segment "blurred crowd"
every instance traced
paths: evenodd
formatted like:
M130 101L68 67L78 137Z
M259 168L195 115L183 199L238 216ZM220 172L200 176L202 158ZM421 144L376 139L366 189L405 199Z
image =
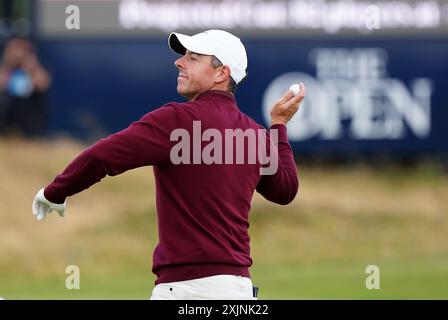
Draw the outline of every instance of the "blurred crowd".
M13 38L6 43L0 65L0 135L18 134L28 137L36 137L44 134L46 130L49 116L49 108L47 100L47 92L51 84L51 76L40 63L33 46L30 41L24 38Z

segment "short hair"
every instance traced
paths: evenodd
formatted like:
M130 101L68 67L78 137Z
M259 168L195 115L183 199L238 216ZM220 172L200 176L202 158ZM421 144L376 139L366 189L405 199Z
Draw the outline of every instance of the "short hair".
M233 78L231 77L230 77L228 86L228 90L232 93L235 93L237 85ZM212 56L211 64L213 68L217 68L224 65L222 63L216 56Z

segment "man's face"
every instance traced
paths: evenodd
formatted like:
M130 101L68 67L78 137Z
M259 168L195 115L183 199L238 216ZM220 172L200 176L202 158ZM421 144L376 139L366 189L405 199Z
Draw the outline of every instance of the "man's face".
M31 46L29 42L23 39L12 39L8 44L5 50L4 58L6 64L10 67L14 68L21 67L23 63L31 54Z
M187 50L185 55L175 61L175 65L179 70L179 74L177 80L177 92L188 100L191 101L195 99L199 94L213 88L215 84L216 75L218 71L212 65L212 56L197 54Z

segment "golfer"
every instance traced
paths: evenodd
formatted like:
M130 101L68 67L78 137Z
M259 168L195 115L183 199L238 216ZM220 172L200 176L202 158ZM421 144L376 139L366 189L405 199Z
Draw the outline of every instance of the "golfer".
M286 205L294 199L298 190L298 178L292 151L287 139L286 124L296 112L305 95L305 87L301 83L299 95L288 90L273 106L271 112L271 126L265 139L268 146L276 136L278 162L275 172L261 175L261 168L267 164L257 161L246 161L254 149L244 148L244 161L238 161L240 148L235 145L228 147L228 132L243 132L258 131L264 128L239 110L234 94L236 87L246 76L247 62L246 49L238 37L221 30L209 30L192 36L172 32L168 39L169 47L181 56L174 63L178 69L177 92L189 101L182 103L170 102L153 111L148 113L125 129L100 140L82 152L47 186L38 191L33 203L33 212L38 220L42 220L53 210L64 216L66 207L66 198L85 190L106 176L114 176L137 167L152 166L155 178L159 241L153 253L153 271L157 278L150 299L256 299L256 291L252 283L249 271L252 261L250 254L249 213L254 190L258 192L268 200L278 204ZM212 143L215 147L213 153L208 148Z

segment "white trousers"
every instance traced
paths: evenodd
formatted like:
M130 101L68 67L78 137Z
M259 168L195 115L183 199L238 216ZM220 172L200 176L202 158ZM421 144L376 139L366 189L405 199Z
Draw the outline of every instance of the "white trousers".
M246 277L231 275L217 275L191 280L159 284L153 289L152 293L151 300L257 300L253 296L253 287L251 279Z

